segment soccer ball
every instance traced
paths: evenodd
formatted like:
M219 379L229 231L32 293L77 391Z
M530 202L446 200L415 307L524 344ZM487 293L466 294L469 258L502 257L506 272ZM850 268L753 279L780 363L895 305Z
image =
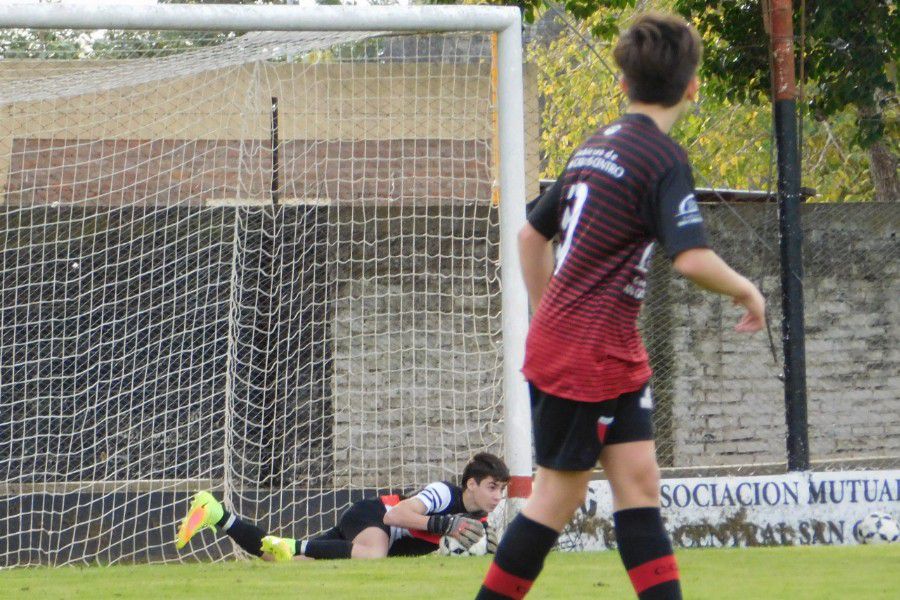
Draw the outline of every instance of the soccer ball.
M487 536L482 536L479 540L468 549L464 548L462 544L454 538L450 536L443 536L440 541L438 553L445 556L480 556L486 554L487 550Z
M872 513L856 523L853 528L853 533L856 540L862 544L884 544L900 541L900 525L891 515L884 513Z

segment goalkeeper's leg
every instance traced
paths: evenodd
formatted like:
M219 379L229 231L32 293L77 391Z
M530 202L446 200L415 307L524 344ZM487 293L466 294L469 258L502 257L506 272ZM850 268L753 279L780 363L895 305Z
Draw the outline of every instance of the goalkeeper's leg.
M193 498L190 507L179 528L176 538L176 547L180 549L184 547L197 532L204 528L214 529L217 527L228 535L243 549L247 552L258 557L262 557L262 540L266 535L264 531L252 524L244 522L235 515L230 513L208 492L203 491L196 494Z
M356 502L343 513L336 526L327 532L313 538L302 540L272 536L265 536L262 541L263 552L278 562L295 558L330 559L355 559L382 558L387 556L390 548L390 528L383 523L385 511L384 505L378 500L371 499Z

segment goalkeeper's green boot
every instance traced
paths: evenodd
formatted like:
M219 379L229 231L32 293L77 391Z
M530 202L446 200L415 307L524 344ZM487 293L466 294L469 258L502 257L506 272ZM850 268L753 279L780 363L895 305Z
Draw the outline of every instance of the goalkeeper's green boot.
M209 492L201 491L194 496L190 507L179 528L176 538L176 548L180 549L184 547L196 532L205 527L214 528L217 522L221 520L224 510L222 506Z
M261 551L269 554L273 556L275 560L279 562L292 560L296 552L296 540L291 538L283 538L275 536L266 536L262 538Z

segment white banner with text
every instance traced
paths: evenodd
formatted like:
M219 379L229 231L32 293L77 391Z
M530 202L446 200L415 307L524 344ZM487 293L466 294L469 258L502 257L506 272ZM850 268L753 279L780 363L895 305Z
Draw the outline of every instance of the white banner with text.
M675 547L734 547L780 545L855 544L853 526L871 512L889 513L896 519L900 518L900 470L888 471L810 472L748 477L709 477L665 479L661 482L662 515ZM615 548L611 491L607 481L593 481L590 485L586 501L560 539L559 544L561 550L598 550Z

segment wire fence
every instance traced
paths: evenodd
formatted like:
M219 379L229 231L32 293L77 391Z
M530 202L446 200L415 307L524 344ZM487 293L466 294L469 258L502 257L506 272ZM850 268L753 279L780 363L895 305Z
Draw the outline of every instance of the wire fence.
M781 278L773 121L766 99L722 99L701 89L699 102L671 133L688 151L694 172L706 224L715 250L760 287L767 299L768 331L747 338L730 330L740 314L727 300L697 291L676 276L664 260L655 260L640 325L654 366L653 386L658 402L656 421L660 463L674 471L752 473L786 470L786 436L783 376ZM896 341L900 335L900 304L897 293L900 250L895 238L900 216L900 198L876 198L877 174L869 167L874 151L854 144L860 118L850 109L827 118L805 109L801 102L802 174L806 197L802 209L809 437L813 468L830 469L847 466L880 467L900 465L900 356ZM579 23L552 3L529 41L527 58L535 66L539 92L542 176L553 181L576 146L597 127L616 118L625 107L610 45L589 35L590 20ZM882 97L885 118L896 117L896 96ZM761 38L758 46L744 50L767 53L767 39ZM634 14L623 14L620 19L624 26ZM888 134L881 147L894 143Z
M62 563L88 560L176 559L167 544L188 484L230 485L241 512L270 525L320 531L358 494L386 486L394 490L453 475L474 449L502 450L498 222L491 196L492 167L490 40L483 36L342 40L148 32L16 32L0 38L0 102L5 103L3 233L0 394L0 468L6 513L0 524L5 564ZM763 473L786 469L778 216L771 111L764 102L723 100L703 92L695 110L672 133L690 154L715 250L760 286L768 301L769 331L748 338L730 330L740 312L725 300L690 287L659 255L654 261L641 326L653 363L659 461L670 472ZM874 199L880 188L869 166L874 152L853 144L859 118L848 111L825 118L801 109L804 185L817 191L802 206L811 459L815 469L900 466L900 251L896 239L900 202ZM625 109L608 44L591 39L588 27L552 8L528 34L526 96L529 173L552 180L582 139ZM275 184L271 91L281 98L281 126L289 129L292 110L313 134L284 131L278 146L286 169ZM149 101L187 109L123 118ZM227 388L246 401L232 412L215 408ZM42 525L46 498L62 507L55 525ZM123 537L107 520L121 516L138 534ZM200 550L211 558L228 554L228 547L209 543ZM210 90L220 105L214 125L208 124ZM347 189L352 203L319 202ZM885 115L896 115L896 96L884 96ZM151 61L153 67L128 71L128 62ZM219 446L239 447L226 461ZM895 152L889 134L881 152Z

